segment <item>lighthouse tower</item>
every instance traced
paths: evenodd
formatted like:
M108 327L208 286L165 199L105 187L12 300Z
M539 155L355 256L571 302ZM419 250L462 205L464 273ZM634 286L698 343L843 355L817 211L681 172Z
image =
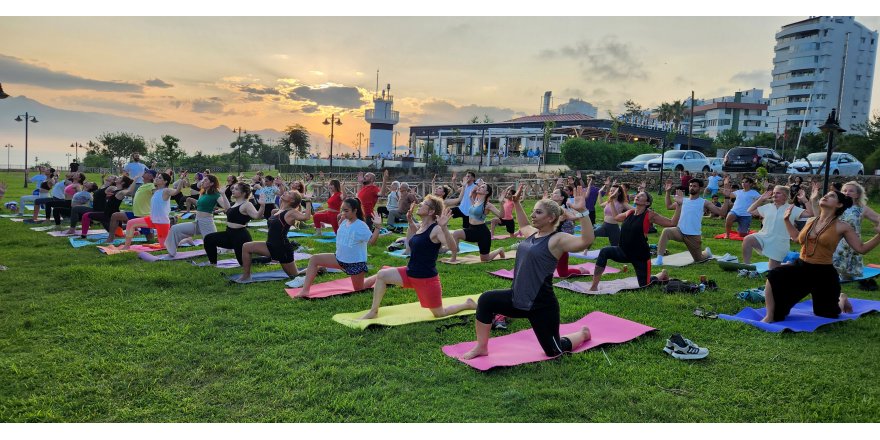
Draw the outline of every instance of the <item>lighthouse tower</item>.
M390 92L390 84L389 83L381 92L377 91L373 98L374 108L365 110L365 119L370 125L369 149L368 154L372 156L389 153L393 153L393 139L394 125L399 122L399 112L393 110L393 98Z

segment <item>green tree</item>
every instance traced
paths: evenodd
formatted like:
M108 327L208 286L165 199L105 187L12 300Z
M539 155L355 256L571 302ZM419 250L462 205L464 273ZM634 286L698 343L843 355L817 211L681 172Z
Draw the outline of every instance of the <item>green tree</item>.
M743 146L749 146L754 147L761 146L773 148L776 143L776 138L775 133L759 133L751 139L744 141Z
M91 151L108 157L119 166L122 166L122 162L134 153L145 154L148 152L147 146L142 136L124 132L118 132L114 133L105 133L97 137L98 144L91 143L86 147L88 151Z
M744 134L732 129L721 131L713 142L713 146L717 148L722 148L729 149L737 146L741 146L745 143Z
M307 129L299 124L287 126L284 132L285 137L280 140L279 145L286 151L288 155L293 154L294 157L302 159L308 157L311 147L309 133Z
M163 135L161 144L157 143L154 147L154 153L158 162L163 163L167 163L170 168L174 169L175 162L180 163L180 159L186 156L186 152L179 147L179 139L170 135Z
M632 100L628 100L624 102L625 111L624 116L640 116L643 114L644 110L642 106Z
M82 166L92 168L104 168L108 167L112 168L112 159L108 156L92 150L87 150L86 155L82 159Z
M546 152L548 151L552 135L552 131L556 125L554 121L545 121L543 131L543 146L542 153L546 158Z

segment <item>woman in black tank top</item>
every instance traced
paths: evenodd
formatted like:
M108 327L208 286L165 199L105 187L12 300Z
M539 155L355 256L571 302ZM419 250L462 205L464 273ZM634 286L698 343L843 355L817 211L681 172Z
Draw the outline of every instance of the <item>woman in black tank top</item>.
M294 247L287 237L290 226L296 221L303 221L311 218L311 204L307 205L306 212L300 211L302 196L298 191L288 191L282 194L280 206L270 217L268 221L268 235L266 241L252 241L244 244L243 249L242 276L235 281L242 283L249 282L251 277L252 255L254 253L269 257L279 262L287 275L293 277L298 274L294 259Z
M489 291L482 294L479 299L476 316L476 346L463 355L463 360L489 355L489 337L493 318L497 314L513 317L523 317L528 319L545 354L552 357L570 351L592 337L586 326L579 331L560 337L559 332L560 320L559 305L552 289L552 277L560 256L567 252L577 252L589 247L594 239L593 229L585 203L585 190L581 187L576 188L574 201L570 205L570 216L580 219L582 230L581 237L556 231L557 224L563 216L563 209L554 200L546 199L539 200L533 210L531 217L527 216L520 202L523 189L522 183L513 198L515 211L522 235L527 237L518 247L512 289Z
M210 265L217 265L217 247L234 250L238 264L243 264L242 248L244 244L252 240L247 228L247 223L252 219L262 218L266 206L261 204L260 209L255 208L247 199L250 194L250 186L245 183L234 184L232 193L237 203L226 211L227 217L227 226L225 231L211 233L204 236L204 246Z
M637 194L634 200L634 208L619 214L615 218L621 225L621 233L619 246L611 246L601 249L597 261L590 291L598 291L599 282L609 259L621 263L632 263L640 287L651 283L650 254L647 238L651 225L655 224L665 227L673 227L678 224L684 195L679 190L675 197L675 212L673 218L669 219L650 210L652 199L651 195L644 191Z

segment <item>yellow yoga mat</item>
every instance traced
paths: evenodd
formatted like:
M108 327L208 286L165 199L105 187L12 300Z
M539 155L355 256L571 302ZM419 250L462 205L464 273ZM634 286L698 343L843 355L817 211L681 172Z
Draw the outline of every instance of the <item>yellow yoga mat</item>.
M508 260L515 259L516 255L516 250L505 251L505 258L496 257L492 261L486 262L481 261L479 255L459 255L455 262L450 262L448 258L443 258L440 260L442 263L455 265L460 264L471 264L488 263L494 261Z
M378 317L374 319L366 320L357 319L366 314L367 310L354 313L343 313L334 315L333 320L348 327L364 330L371 326L396 326L414 323L441 320L456 316L475 314L475 310L464 310L456 314L438 318L434 317L430 310L422 307L418 302L405 304L380 307ZM476 302L480 294L443 298L443 306L446 307L451 305L464 303L469 298Z

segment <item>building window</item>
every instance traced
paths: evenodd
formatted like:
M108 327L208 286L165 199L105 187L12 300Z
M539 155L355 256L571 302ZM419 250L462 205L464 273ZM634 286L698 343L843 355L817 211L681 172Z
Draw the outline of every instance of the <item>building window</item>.
M857 81L861 80L862 76L863 75L857 75L856 78Z
M858 100L854 100L853 102L853 106L857 106L858 104Z
M861 39L861 43L865 43L866 42L866 38L862 37Z
M725 114L732 114L732 109L728 109L730 108L726 109L725 110Z

